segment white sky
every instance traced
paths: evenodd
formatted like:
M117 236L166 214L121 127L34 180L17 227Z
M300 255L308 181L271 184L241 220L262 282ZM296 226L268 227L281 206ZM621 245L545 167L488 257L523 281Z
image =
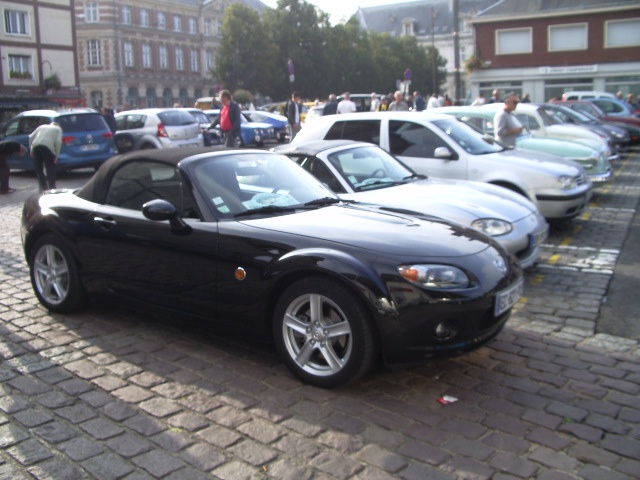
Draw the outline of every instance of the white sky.
M321 10L330 15L330 20L332 24L340 24L342 20L346 20L356 13L359 7L368 7L408 2L414 0L305 0L309 3ZM272 8L276 8L277 4L277 0L262 0L263 3Z

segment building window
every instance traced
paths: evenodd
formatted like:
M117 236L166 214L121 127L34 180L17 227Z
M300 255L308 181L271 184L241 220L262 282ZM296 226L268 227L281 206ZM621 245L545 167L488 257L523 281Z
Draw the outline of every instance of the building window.
M192 102L189 102L188 94L186 89L182 88L179 92L179 100L181 105L184 106L188 105Z
M188 24L189 22L189 33L192 34L197 34L198 32L197 26L197 22L195 18L193 17L189 17Z
M95 23L99 22L99 7L97 2L85 2L84 7L85 23Z
M87 40L87 66L98 66L102 65L101 56L101 44L100 40L93 39L91 40Z
M583 24L559 25L549 26L548 35L548 48L550 52L559 51L563 51L586 50L588 46L588 25L585 23Z
M146 99L146 107L151 108L153 108L157 106L156 95L155 89L153 88L147 88L145 97Z
M174 31L179 32L183 31L182 30L182 19L180 16L176 15L174 17Z
M32 68L32 61L30 56L24 55L16 55L8 54L9 64L9 74L10 78L23 79L33 79Z
M28 13L23 11L13 10L8 10L8 9L4 11L5 27L5 31L7 34L18 35L29 35L29 20Z
M142 58L143 68L148 68L146 69L152 68L152 61L151 48L150 44L146 43L142 45Z
M532 53L532 28L523 28L521 29L514 29L496 30L496 54L499 55L515 54L528 53Z
M211 50L207 50L206 53L206 67L209 72L213 67L214 65L214 52Z
M91 91L90 94L90 105L96 108L104 106L103 103L103 96L102 91Z
M132 22L131 6L123 6L122 9L122 24L126 25L130 25Z
M140 11L140 22L141 26L146 27L150 26L150 18L148 9L144 8L143 7Z
M133 67L134 65L134 57L133 44L130 42L124 42L123 49L124 47L124 63L125 67Z
M128 90L127 95L127 101L130 106L134 108L136 108L139 106L140 100L138 89L134 87L130 87Z
M640 18L631 18L633 19L609 21L605 23L605 48L636 47L640 47Z
M169 63L168 54L168 50L166 46L162 45L160 46L159 47L159 65L161 69L168 69Z
M199 53L197 49L191 49L190 53L191 67L191 71L194 72L198 72L200 71L199 62Z
M168 87L163 90L163 98L162 96L163 102L163 107L171 107L173 104L173 96L171 91Z
M158 25L157 25L159 29L166 29L166 15L162 12L158 12L157 15L157 21Z
M175 52L176 70L184 70L184 52L182 48L177 46Z
M203 23L203 32L205 36L210 36L211 34L211 20L209 19L205 19Z
M215 34L218 35L222 35L223 27L223 20L218 18L217 20L216 18L216 29Z

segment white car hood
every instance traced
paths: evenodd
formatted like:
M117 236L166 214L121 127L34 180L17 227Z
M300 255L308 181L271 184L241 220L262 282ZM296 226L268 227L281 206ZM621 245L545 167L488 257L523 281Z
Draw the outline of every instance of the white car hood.
M485 218L491 218L502 219L514 223L535 213L537 208L523 196L521 201L516 201L509 198L516 195L500 187L490 186L473 182L460 182L428 179L391 187L375 189L351 194L340 194L341 198L419 212L440 217L449 220L468 225L476 219Z

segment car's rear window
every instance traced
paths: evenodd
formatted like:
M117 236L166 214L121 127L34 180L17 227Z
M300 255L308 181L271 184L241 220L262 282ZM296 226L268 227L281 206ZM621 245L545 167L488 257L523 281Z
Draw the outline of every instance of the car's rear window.
M62 115L54 120L61 126L62 130L66 133L91 131L102 130L110 130L104 119L99 113L82 113L84 114Z
M168 126L181 126L188 125L192 124L196 122L193 116L189 113L184 111L179 111L175 110L173 111L166 111L158 113L158 117L159 117L163 125Z

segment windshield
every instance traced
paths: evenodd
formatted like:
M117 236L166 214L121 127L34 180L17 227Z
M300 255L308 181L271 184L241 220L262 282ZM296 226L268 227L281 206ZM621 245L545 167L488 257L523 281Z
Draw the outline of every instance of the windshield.
M490 143L484 139L482 135L463 122L453 119L448 119L436 120L432 123L439 128L469 154L478 155L500 152L505 149L496 143Z
M331 164L352 187L356 191L361 191L379 188L384 188L399 183L403 183L412 178L415 174L387 152L377 147L371 146L362 146L339 151L329 155L328 159Z
M542 106L536 110L537 111L541 118L545 126L556 125L564 123L559 119L545 110Z
M203 158L192 167L191 177L220 216L231 217L247 211L258 211L267 207L272 207L269 213L278 213L277 207L287 208L301 206L319 199L338 199L335 195L303 169L285 156L268 152L253 153L241 153L235 152L227 155Z

